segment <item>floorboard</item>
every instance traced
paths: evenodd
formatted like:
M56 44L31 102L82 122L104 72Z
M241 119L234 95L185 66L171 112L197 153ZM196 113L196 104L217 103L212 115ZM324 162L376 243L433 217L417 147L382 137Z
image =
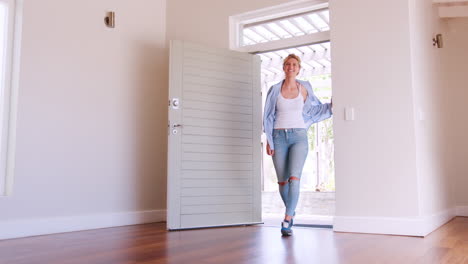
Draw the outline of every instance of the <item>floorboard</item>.
M397 236L345 233L336 233L329 229L294 227L294 237L281 237L279 227L263 226L249 226L166 232L164 223L147 224L50 235L0 241L0 264L142 264L159 263L269 263L323 263L327 264L340 263L419 263L423 264L434 263L457 263L468 264L468 218L457 217L425 238Z

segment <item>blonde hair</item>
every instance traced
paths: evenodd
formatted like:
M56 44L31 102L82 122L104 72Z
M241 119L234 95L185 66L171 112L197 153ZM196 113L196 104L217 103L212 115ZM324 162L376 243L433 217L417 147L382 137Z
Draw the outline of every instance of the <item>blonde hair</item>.
M301 59L296 55L294 54L290 54L284 59L283 63L283 67L284 67L286 63L289 59L293 59L297 60L300 67L301 67Z

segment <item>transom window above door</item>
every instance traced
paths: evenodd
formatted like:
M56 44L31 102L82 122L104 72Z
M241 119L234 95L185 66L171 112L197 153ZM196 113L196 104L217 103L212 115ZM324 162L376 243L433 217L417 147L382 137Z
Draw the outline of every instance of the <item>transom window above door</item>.
M317 0L306 0L302 1L296 1L272 7L248 12L230 17L230 47L232 50L254 54L260 54L262 62L262 74L273 76L265 79L273 79L282 74L282 61L289 53L293 53L299 56L305 62L303 65L304 70L314 75L326 74L330 73L331 60L330 49L330 15L327 1Z
M328 8L324 8L308 12L281 17L248 24L241 25L241 29L240 46L246 46L251 45L295 37L306 35L309 35L330 30L329 21L329 12Z

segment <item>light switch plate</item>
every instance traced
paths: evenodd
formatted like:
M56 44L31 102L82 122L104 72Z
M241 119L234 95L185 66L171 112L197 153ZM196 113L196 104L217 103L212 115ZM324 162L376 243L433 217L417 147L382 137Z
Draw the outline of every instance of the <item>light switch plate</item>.
M418 110L418 117L419 121L425 121L426 119L426 115L424 111L420 108Z
M353 121L355 119L354 112L354 108L352 107L346 107L345 110L345 120L348 121Z

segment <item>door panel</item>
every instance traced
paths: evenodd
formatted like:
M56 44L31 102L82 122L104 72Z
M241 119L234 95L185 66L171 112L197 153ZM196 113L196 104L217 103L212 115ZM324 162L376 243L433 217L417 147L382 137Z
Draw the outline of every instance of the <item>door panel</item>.
M257 56L225 50L208 48L196 44L178 41L171 42L170 63L168 158L168 229L173 230L178 229L261 223L261 173L260 168L261 156L261 105L260 82L260 61ZM173 104L176 97L178 104Z

